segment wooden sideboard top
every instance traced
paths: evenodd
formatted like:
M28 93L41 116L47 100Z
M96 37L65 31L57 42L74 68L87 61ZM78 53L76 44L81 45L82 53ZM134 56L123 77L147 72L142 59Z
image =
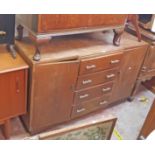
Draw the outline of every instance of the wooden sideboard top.
M6 46L7 45L0 45L0 74L3 73L14 71L28 68L28 66L25 61L21 58L19 54L17 52L17 56L16 59L12 58L11 54L7 51Z
M64 36L54 37L51 41L51 42L41 47L41 60L37 62L38 61L33 61L33 56L35 52L35 47L32 43L28 38L24 38L21 42L17 41L16 43L18 50L22 55L24 58L28 60L31 64L35 64L47 62L58 62L84 58L95 56L97 56L117 52L126 49L135 48L141 46L145 46L149 45L144 41L138 42L138 39L132 35L126 32L122 35L121 41L121 45L118 47L114 46L112 41L113 35L113 31L109 31L104 33L96 33L86 34L74 35Z

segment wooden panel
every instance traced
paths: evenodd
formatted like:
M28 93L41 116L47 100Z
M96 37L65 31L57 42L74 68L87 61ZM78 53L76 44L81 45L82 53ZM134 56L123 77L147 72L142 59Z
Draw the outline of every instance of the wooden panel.
M123 54L120 52L117 53L98 57L87 59L83 59L81 62L80 66L80 70L79 74L81 74L79 75L92 73L94 72L103 70L112 68L117 67L120 65L122 56Z
M69 120L71 112L73 100L74 91L74 87L76 82L78 73L79 63L78 61L65 61L67 62L57 63L52 63L40 64L35 67L34 83L31 84L34 85L31 96L32 100L32 102L30 106L31 112L30 111L31 117L31 130L38 130L42 128L46 128L48 126L65 121Z
M103 96L103 95L112 91L113 82L110 82L105 84L99 85L97 85L97 86L82 90L78 91L75 92L75 102L76 104L84 102L90 100L94 98Z
M104 71L91 74L80 76L78 77L77 86L76 88L78 89L82 89L92 86L100 84L114 80L117 77L118 73L118 68L114 68L116 69L112 69Z
M73 118L81 116L85 114L89 113L98 109L101 109L105 107L110 103L109 100L111 96L111 94L105 94L104 96L97 98L96 98L92 100L81 103L77 105L73 106L72 114L71 117Z
M22 71L18 71L2 74L0 74L0 119L9 118L20 115L20 114L24 114L26 111L26 83L27 79L25 70L20 70Z
M126 98L130 96L139 74L140 70L141 67L144 59L144 57L146 53L147 46L143 46L138 48L126 50L123 57L120 69L120 73L117 83L116 81L115 91L113 95L113 100L117 101L118 100Z
M102 14L97 14L99 15L91 14L41 14L37 16L39 16L39 20L38 31L40 33L47 32L51 32L55 30L61 30L78 28L101 27L101 26L103 27L120 25L124 25L127 15L120 14L122 15L116 14L106 14L108 15Z
M155 128L155 122L154 124L155 120L155 100L148 114L143 126L139 135L139 137L143 136L144 138L148 138L147 137Z

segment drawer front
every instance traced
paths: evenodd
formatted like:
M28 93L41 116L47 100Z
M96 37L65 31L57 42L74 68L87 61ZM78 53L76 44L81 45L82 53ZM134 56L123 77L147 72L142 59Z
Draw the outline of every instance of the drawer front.
M88 87L97 85L107 82L114 80L117 76L119 72L118 73L118 68L113 69L100 72L87 75L79 76L78 79L76 89L83 89Z
M106 56L100 57L89 59L87 59L81 60L80 70L79 74L81 74L79 75L92 73L94 72L103 70L112 68L117 67L119 66L122 58L123 53L122 55L121 51L120 53L108 55Z
M91 88L79 91L76 91L75 94L75 104L79 104L80 103L85 102L92 99L97 97L101 97L105 94L110 93L112 90L113 82L110 82L102 85L98 85L94 87L91 87Z
M87 114L90 112L94 111L98 109L101 109L107 106L108 105L109 105L110 98L111 94L106 94L102 97L91 100L88 102L84 102L80 104L73 106L73 108L71 117L74 118L82 115Z

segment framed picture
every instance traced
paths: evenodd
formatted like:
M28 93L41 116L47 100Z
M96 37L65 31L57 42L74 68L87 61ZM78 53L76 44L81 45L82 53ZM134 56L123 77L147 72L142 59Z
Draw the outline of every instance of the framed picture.
M107 120L103 120L103 119L99 121L92 122L79 124L77 125L75 124L68 127L63 128L61 129L55 130L40 134L39 137L40 140L108 140L110 139L116 122L117 118L113 117L113 118Z

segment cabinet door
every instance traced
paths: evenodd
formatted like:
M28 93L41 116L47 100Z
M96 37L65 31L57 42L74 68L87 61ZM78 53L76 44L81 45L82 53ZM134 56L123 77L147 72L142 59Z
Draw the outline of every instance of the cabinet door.
M32 130L35 131L40 129L44 129L49 126L65 121L69 120L70 118L73 101L74 89L76 84L78 73L79 66L79 62L77 61L66 61L66 62L42 64L37 65L35 69L35 73L34 80L31 97L32 97L31 111L30 116L32 121L31 124Z
M146 46L142 46L144 47L141 47L129 50L124 51L124 55L122 61L120 69L120 74L117 80L114 91L113 95L113 99L111 100L119 100L124 98L124 99L130 96L133 88L135 84L137 77L140 71L141 65L142 67L142 62L143 62L147 47Z
M0 74L0 120L4 119L9 118L23 114L26 112L26 83L27 75L25 70L20 70L22 71L15 71L13 72Z

